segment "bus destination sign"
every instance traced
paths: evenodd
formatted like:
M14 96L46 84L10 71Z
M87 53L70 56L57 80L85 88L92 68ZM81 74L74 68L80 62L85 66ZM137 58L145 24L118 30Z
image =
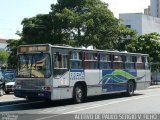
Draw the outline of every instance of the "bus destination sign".
M23 53L36 52L47 52L49 50L49 46L20 46L18 51L20 52L18 53Z

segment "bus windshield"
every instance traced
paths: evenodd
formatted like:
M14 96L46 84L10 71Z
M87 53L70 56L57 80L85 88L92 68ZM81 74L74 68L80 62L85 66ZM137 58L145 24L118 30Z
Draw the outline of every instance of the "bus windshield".
M47 78L51 76L50 59L50 58L49 54L45 53L37 53L35 54L22 54L18 56L18 68L17 77L22 77L22 78L26 77L31 78Z

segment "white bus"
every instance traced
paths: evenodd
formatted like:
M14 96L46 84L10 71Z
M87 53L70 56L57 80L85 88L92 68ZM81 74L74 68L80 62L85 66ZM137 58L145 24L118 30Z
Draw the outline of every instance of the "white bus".
M147 88L150 84L151 79L151 75L149 66L148 61L148 55L146 54L133 53L114 51L89 49L77 48L66 46L59 46L47 44L41 44L37 45L22 45L18 47L18 54L17 58L18 62L17 73L15 88L14 93L16 97L29 98L42 98L52 100L56 100L73 98L75 102L79 103L84 101L87 96L90 96L104 94L121 93L123 92L127 94L125 95L132 96L135 90L139 89L143 89Z

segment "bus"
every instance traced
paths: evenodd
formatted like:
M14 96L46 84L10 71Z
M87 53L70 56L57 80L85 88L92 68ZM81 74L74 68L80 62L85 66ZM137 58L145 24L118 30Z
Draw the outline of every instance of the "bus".
M33 45L22 45L18 47L17 61L17 74L14 93L16 97L29 98L41 98L51 100L56 100L73 98L76 103L80 103L84 101L87 96L91 96L103 94L124 93L128 96L132 96L135 90L145 89L150 85L151 77L150 67L148 61L148 54L133 53L116 51L112 50L104 50L81 48L77 48L65 45L61 46L62 45L40 44Z

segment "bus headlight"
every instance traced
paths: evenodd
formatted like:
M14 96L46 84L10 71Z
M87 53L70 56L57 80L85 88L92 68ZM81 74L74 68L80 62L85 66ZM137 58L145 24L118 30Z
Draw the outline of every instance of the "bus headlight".
M42 89L44 91L50 91L51 90L51 86L43 86Z
M17 89L21 89L21 85L16 85L15 89L16 88Z

